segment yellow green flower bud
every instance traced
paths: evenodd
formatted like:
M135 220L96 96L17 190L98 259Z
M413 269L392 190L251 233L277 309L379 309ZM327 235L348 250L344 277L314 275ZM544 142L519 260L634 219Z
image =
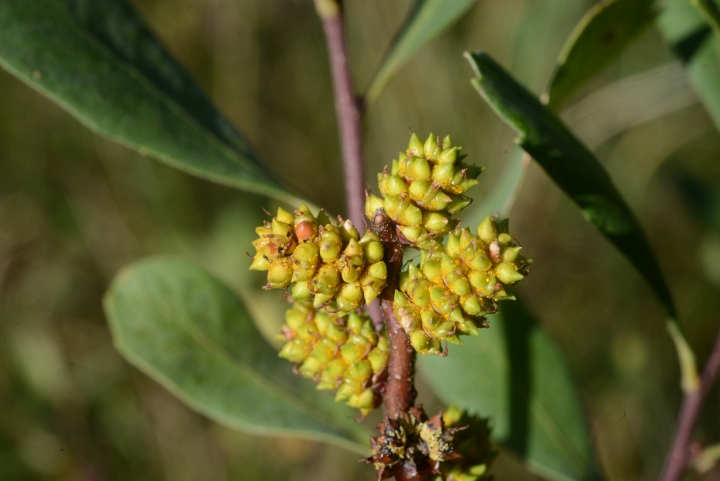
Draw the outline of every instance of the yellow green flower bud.
M378 334L367 316L353 312L345 317L340 317L336 314L315 310L311 303L294 303L286 313L286 322L281 331L283 336L287 341L280 351L279 355L297 364L297 373L318 382L317 388L321 390L330 390L337 389L336 400L360 409L363 416L380 404L380 395L375 391L376 386L387 367L389 355L389 345L384 331Z

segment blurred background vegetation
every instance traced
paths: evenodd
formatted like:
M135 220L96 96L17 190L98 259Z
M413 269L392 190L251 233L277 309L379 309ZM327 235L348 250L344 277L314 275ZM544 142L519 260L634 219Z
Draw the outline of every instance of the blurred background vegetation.
M202 418L122 359L113 347L101 306L102 296L114 274L127 263L152 254L167 253L194 259L212 270L246 299L270 340L283 318L278 294L259 291L263 279L246 271L253 229L275 205L273 201L193 178L96 136L54 104L0 70L0 481L41 480L371 480L373 469L357 463L357 455L315 442L257 437L233 431ZM514 231L536 263L520 294L567 358L580 390L604 471L610 480L656 479L669 444L680 401L676 355L664 328L662 310L641 278L611 245L607 243L534 163L528 170L511 216ZM659 34L652 28L572 100L564 115L571 128L596 152L647 231L674 295L691 344L704 361L720 325L720 138ZM131 2L217 105L245 134L274 171L331 212L343 212L341 167L329 71L321 25L309 0L136 0ZM488 167L474 196L480 200L502 174L515 136L469 86L471 73L460 53L468 49L485 49L534 92L540 93L571 30L594 2L586 0L479 0L464 18L428 46L397 75L367 112L365 150L369 183L406 143L409 130L450 134L475 163ZM348 39L356 86L364 90L411 1L346 0ZM720 393L716 386L703 412L697 438L709 444L720 442ZM510 454L502 453L494 469L497 479L534 479ZM429 412L442 405L421 386ZM718 470L693 479L720 479Z

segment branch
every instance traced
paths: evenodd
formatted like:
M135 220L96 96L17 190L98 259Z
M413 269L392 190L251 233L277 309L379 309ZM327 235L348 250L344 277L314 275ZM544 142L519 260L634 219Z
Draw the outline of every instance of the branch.
M690 445L694 427L697 422L703 404L714 382L720 371L720 334L719 334L712 352L703 369L698 387L685 393L671 450L667 457L660 481L676 481L680 480L690 461Z
M365 183L362 147L361 111L354 93L345 43L344 26L340 4L339 0L315 0L316 9L322 21L328 46L335 96L335 104L341 140L348 216L357 227L364 225L364 205L365 197L364 193Z
M385 214L384 209L378 209L373 219L372 229L382 240L385 250L385 261L388 273L387 284L380 296L380 302L387 331L390 348L388 367L388 375L385 387L384 398L386 416L392 419L399 419L413 407L417 393L414 386L414 370L416 354L406 333L395 319L393 304L394 293L398 289L400 272L402 268L404 247L397 236L395 223ZM393 475L397 481L420 481L426 478L418 474L416 467L410 459L408 462L402 461L393 466Z

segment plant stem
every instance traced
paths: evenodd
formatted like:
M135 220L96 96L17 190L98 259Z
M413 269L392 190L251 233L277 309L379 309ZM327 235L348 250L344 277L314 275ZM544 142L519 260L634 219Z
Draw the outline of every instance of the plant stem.
M384 260L387 266L387 284L380 296L380 302L387 331L390 348L388 367L388 375L385 387L384 399L386 416L392 419L399 419L414 405L416 394L414 383L415 352L406 333L395 319L393 302L394 294L399 285L399 278L402 267L404 248L397 236L394 223L385 213L382 209L377 209L372 224L372 229L380 238L383 243L385 251ZM393 475L397 481L420 481L425 478L419 476L414 464L401 461L393 466Z
M685 393L672 446L665 463L661 477L661 481L676 481L680 480L690 461L690 446L692 434L703 404L720 370L720 333L719 333L712 352L703 369L698 388Z
M364 165L362 153L362 131L361 122L362 116L359 103L354 93L346 48L344 23L339 0L315 0L316 9L322 20L328 46L335 96L335 104L342 149L347 207L348 216L356 226L361 227L364 223L365 180L364 173Z

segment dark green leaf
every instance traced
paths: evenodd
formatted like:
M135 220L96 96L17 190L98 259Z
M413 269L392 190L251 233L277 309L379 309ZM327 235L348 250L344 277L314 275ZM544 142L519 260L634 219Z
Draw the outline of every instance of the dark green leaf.
M194 409L225 425L258 434L295 436L331 442L361 453L368 450L364 445L368 439L366 431L352 420L353 411L335 403L332 396L316 390L311 382L293 374L290 364L278 357L254 326L243 304L234 293L199 267L189 262L167 258L156 258L143 261L121 270L103 302L117 348L134 365L155 379Z
M558 63L547 91L549 98L548 104L554 111L580 86L598 72L613 59L652 22L657 14L653 0L612 0L599 3L588 12L576 27L561 52Z
M448 357L421 356L419 362L421 372L444 402L456 404L482 416L491 416L494 439L524 459L530 468L549 479L564 480L590 480L599 479L593 453L590 435L579 398L562 356L549 338L533 321L529 314L519 302L504 302L501 306L502 315L489 316L491 328L481 331L480 337L464 340L464 346L452 347Z
M396 37L372 80L365 97L367 105L376 100L383 88L400 68L424 45L441 33L453 23L474 4L476 0L416 0L407 19Z
M688 0L666 0L665 9L658 19L658 25L662 34L678 56L685 64L690 81L711 117L716 127L720 130L720 71L720 37L714 35L711 28L697 9L693 8Z
M581 142L577 140L560 119L505 71L488 54L478 52L465 54L478 77L472 80L473 85L499 116L517 131L519 145L534 158L555 182L581 209L586 219L605 235L630 261L647 281L672 318L676 318L673 302L657 261L647 240L637 220L613 184L609 176L597 159Z
M0 65L60 105L91 129L127 146L157 158L170 165L202 178L287 200L292 198L257 160L245 140L216 109L191 79L163 48L133 10L122 0L2 0L0 4Z

